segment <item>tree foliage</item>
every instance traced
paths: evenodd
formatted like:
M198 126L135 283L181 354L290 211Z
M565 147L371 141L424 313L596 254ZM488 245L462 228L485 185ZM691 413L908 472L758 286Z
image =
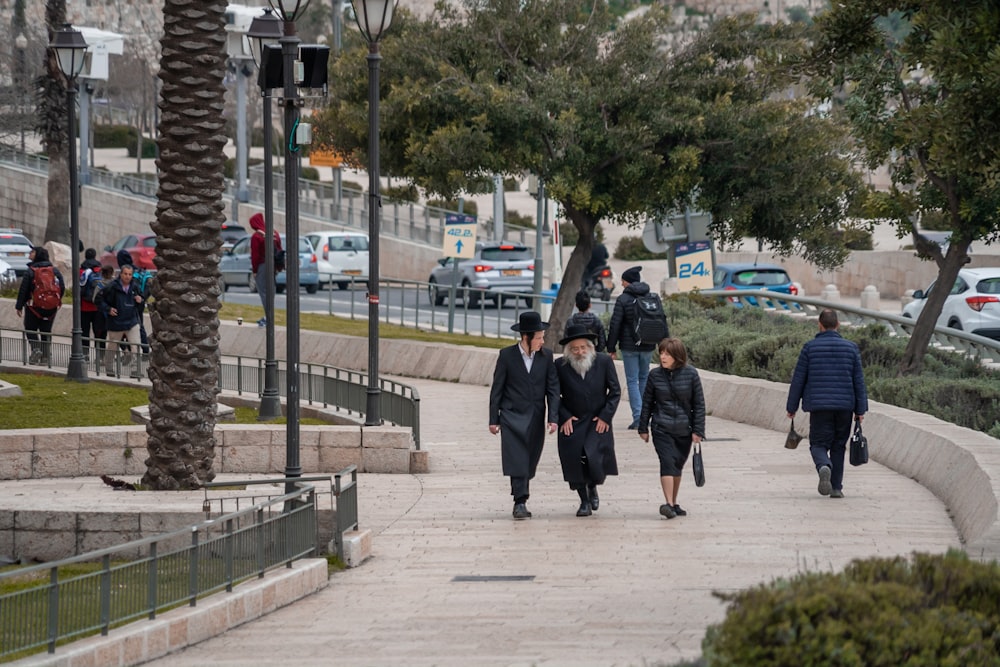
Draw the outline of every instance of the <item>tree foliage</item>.
M939 269L938 284L952 285L973 240L996 241L1000 233L1000 108L996 103L1000 90L1000 5L989 0L843 0L818 19L816 41L809 59L815 94L838 100L870 168L888 164L893 186L888 192L871 192L866 205L870 216L893 220L900 237L910 235L919 254L935 262ZM901 371L918 372L948 290L933 290L918 320ZM924 215L937 215L951 233L947 253L918 234L918 221Z
M833 123L778 94L792 82L778 66L782 52L803 52L803 34L787 26L757 26L748 17L722 21L683 52L671 53L662 38L671 27L667 11L656 5L636 19L617 23L603 0L584 5L566 0L471 0L458 7L439 3L434 14L422 21L401 12L382 44L381 162L386 173L410 179L425 190L445 197L489 191L493 174L535 173L581 235L569 261L551 317L550 344L558 339L591 250L594 227L602 221L633 226L689 203L714 213L717 237L756 236L780 253L797 252L826 267L839 263L845 254L831 233L860 186L845 157L849 148ZM345 40L345 50L331 71L333 105L317 118L316 138L347 153L358 164L367 164L367 82L364 46L356 36Z

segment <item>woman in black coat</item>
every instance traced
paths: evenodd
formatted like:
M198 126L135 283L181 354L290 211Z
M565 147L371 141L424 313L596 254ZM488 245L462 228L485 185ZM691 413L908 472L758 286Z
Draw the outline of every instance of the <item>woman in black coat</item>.
M676 503L683 468L691 452L692 444L702 442L705 432L705 403L700 378L695 368L687 364L687 352L682 342L676 338L666 338L659 343L658 350L661 366L650 371L644 391L638 431L643 441L648 442L651 430L655 450L659 458L661 486L666 503L660 506L660 514L669 519L688 513Z

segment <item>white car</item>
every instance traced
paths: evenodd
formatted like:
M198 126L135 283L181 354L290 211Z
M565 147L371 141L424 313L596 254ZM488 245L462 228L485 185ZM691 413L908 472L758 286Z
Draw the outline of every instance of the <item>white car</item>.
M0 260L0 287L13 286L17 279L16 273L11 265L3 260Z
M318 231L305 234L313 246L317 255L320 285L331 285L335 283L341 291L348 289L352 282L367 285L369 270L369 238L366 234L354 232Z
M946 300L936 326L952 328L987 337L996 340L1000 340L1000 268L964 268L960 270L957 278ZM916 290L913 295L914 300L903 308L903 316L917 319L925 306L928 297L937 284L933 283L927 290Z

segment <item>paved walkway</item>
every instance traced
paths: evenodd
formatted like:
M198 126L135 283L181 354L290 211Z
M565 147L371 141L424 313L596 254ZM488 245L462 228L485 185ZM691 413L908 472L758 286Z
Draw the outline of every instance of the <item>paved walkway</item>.
M374 556L361 567L336 574L327 589L264 618L150 664L165 667L323 665L668 665L698 656L706 627L723 619L724 606L711 595L714 590L731 591L799 572L840 570L851 558L943 551L960 543L943 505L919 484L875 463L848 471L842 502L819 496L807 449L784 450L782 434L709 417L706 446L707 486L698 489L686 480L680 499L691 515L667 521L657 515L660 497L655 454L627 429L625 409L615 419L621 475L602 487L602 508L591 518L575 518L578 500L561 479L554 437L549 438L529 504L533 520L513 522L507 480L500 475L499 440L486 430L487 388L410 379L422 397L422 431L432 460L429 475L360 475L361 526L374 531ZM460 577L507 577L519 580L456 581Z

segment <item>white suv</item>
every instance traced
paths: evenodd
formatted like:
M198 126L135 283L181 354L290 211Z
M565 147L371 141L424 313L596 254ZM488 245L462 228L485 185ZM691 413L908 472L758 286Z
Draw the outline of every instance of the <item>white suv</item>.
M936 327L946 327L1000 340L1000 268L965 268L960 270L957 278L949 293L937 322ZM918 318L926 304L928 296L937 283L933 283L926 291L918 290L913 294L914 300L903 308L903 317Z
M336 283L339 289L346 290L352 282L367 284L369 263L369 239L366 234L353 232L318 231L309 233L305 235L313 245L317 254L320 285L331 285Z

